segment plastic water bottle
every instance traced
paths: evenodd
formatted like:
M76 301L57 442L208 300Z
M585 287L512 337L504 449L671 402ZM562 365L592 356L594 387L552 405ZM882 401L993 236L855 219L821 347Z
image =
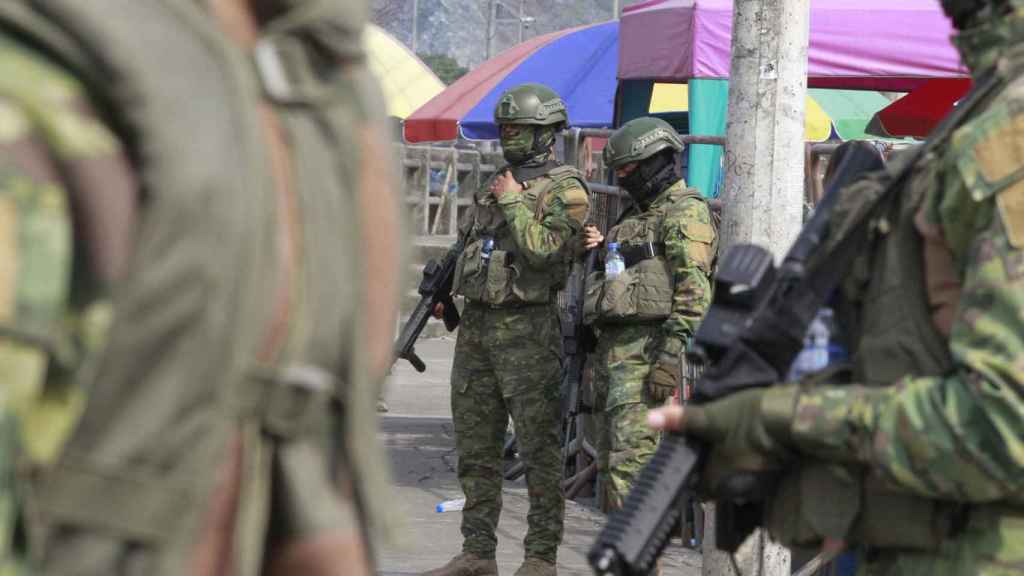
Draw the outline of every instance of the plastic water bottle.
M625 270L625 263L623 258L619 251L619 243L615 242L610 242L607 247L607 251L605 259L605 278L610 279L615 278Z
M830 344L831 337L834 329L833 312L830 308L822 307L809 327L804 339L804 346L792 364L787 379L793 381L800 379L803 375L821 370L828 366L832 361L846 354L838 344Z
M459 498L440 502L435 507L436 513L459 511L463 510L466 500L465 498Z
M481 259L485 265L489 263L495 244L494 239L489 237L484 240L483 245L481 251Z

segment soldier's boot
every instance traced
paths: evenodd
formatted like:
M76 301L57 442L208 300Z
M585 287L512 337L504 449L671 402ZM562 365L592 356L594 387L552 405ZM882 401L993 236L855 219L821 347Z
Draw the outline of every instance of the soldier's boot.
M556 576L557 572L555 564L539 558L531 557L527 557L516 572L514 576Z
M498 570L495 558L485 559L469 552L465 552L456 556L441 568L422 573L421 576L498 576Z

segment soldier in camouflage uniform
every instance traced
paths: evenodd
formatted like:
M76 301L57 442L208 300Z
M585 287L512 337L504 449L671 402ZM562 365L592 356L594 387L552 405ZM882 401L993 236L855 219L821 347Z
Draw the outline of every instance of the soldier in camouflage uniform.
M864 226L848 226L869 197L879 193L907 157L893 159L886 171L841 190L826 249L847 234L861 235L861 249L841 286L837 317L852 354L851 385L814 384L815 378L764 390L748 391L707 405L652 414L652 425L685 430L714 444L707 472L724 479L736 472L768 468L788 471L767 510L766 523L772 534L791 546L853 547L860 553L862 575L1024 575L1024 146L1024 0L943 0L942 5L960 32L953 40L980 86L995 75L996 85L944 140L918 162L905 185L880 204Z
M336 3L318 0L6 0L0 4L0 372L0 573L159 575L371 574L368 527L381 527L371 490L386 483L374 438L373 403L390 360L397 291L401 263L397 196L377 90L363 62L360 34L368 9L365 2Z
M571 241L581 230L589 209L589 197L583 176L574 168L558 164L553 157L554 136L568 121L564 103L552 90L540 84L525 84L507 91L496 105L495 116L509 170L500 172L474 196L474 204L459 228L467 245L456 266L454 290L466 300L455 351L451 400L459 460L458 474L466 499L462 520L463 552L445 566L425 574L432 576L495 575L496 529L502 504L503 442L509 415L515 426L530 499L524 561L516 576L543 576L555 574L556 553L562 537L564 503L560 486L559 422L560 346L556 293L564 286L572 256Z
M645 424L648 409L662 404L677 390L681 376L683 351L710 303L712 292L711 274L717 251L717 237L707 202L677 174L676 157L684 148L674 129L666 121L645 116L628 122L612 135L603 152L606 165L615 170L619 185L628 192L634 203L608 232L607 242L618 242L627 269L617 277L606 279L600 270L587 279L585 318L598 332L593 375L596 409L603 414L599 443L599 467L603 489L603 509L619 509L639 472L654 452L658 438ZM594 249L606 240L595 227L588 226L585 233L585 248Z

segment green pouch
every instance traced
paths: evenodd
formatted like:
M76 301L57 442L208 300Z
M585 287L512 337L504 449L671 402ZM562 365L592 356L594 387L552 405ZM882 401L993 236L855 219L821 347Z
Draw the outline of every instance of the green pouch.
M637 278L633 294L634 306L637 318L641 320L656 320L668 318L672 310L672 300L673 294L671 278L667 263L663 258L654 258L639 262L628 270Z
M587 277L585 283L584 301L583 312L585 324L591 325L601 318L600 305L604 291L604 273L600 271L593 271Z
M487 268L484 264L481 255L483 240L478 238L467 245L457 261L453 284L453 292L474 301L485 301L485 289L487 282Z
M620 321L636 317L636 308L635 293L639 279L632 269L627 269L614 278L605 278L602 284L603 294L599 301L598 312L602 320L613 321Z
M861 509L861 482L858 472L842 466L813 461L805 461L785 474L780 480L774 497L766 508L765 524L772 536L788 547L818 547L825 537L841 540L847 540Z
M590 323L599 319L610 322L637 321L641 322L666 319L671 313L673 292L667 266L663 259L657 258L642 261L627 269L617 277L611 279L593 274L588 278L584 308L585 322Z
M513 285L518 273L513 267L506 265L508 252L496 249L492 251L489 265L486 266L486 281L483 301L492 305L503 305L518 299L514 294Z

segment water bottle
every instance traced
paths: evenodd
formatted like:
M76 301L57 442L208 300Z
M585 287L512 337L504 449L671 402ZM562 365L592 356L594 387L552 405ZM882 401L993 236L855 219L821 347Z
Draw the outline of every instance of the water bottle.
M615 278L625 270L625 263L623 258L619 251L619 243L615 242L610 242L607 247L607 251L605 259L605 278L610 279Z
M459 498L440 502L435 507L436 513L459 511L463 510L466 500L465 498Z
M481 258L485 266L489 263L492 253L494 249L495 243L493 238L488 237L484 239L483 244L481 251Z
M786 378L790 381L795 381L807 374L821 370L828 366L832 361L839 359L846 354L840 345L831 342L834 331L833 311L829 308L823 306L819 311L809 327L804 339L804 346L794 361Z

